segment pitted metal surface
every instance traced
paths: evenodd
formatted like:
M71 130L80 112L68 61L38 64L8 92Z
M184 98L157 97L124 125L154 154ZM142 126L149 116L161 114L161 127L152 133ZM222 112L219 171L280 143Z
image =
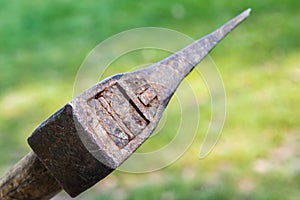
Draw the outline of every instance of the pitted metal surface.
M64 189L72 196L76 196L99 181L123 163L154 131L167 105L180 83L201 60L233 29L249 15L251 10L247 10L212 33L159 62L144 69L135 72L117 75L104 80L85 91L48 119L37 128L28 140L29 144L42 163Z
M107 133L112 139L118 147L122 148L137 135L149 124L149 120L147 118L147 110L151 110L151 106L150 102L155 101L155 92L153 88L143 79L136 79L128 85L123 88L120 84L116 83L95 95L95 98L90 100L88 104L97 110L96 113L99 119L99 123ZM143 105L140 104L136 105L136 99L142 99ZM155 115L155 105L158 105L154 103L152 109L154 112L151 113L152 117ZM101 120L106 117L109 119L104 121ZM130 89L132 94L128 95Z

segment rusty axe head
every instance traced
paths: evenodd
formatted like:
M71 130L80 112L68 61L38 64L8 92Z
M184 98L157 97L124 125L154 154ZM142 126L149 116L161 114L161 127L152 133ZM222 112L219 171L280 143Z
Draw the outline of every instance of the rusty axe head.
M156 127L164 110L179 84L190 72L226 35L249 15L250 8L215 31L165 59L149 67L135 72L122 74L110 77L85 91L40 125L28 139L29 144L38 157L70 196L76 196L99 181L119 166L149 137Z

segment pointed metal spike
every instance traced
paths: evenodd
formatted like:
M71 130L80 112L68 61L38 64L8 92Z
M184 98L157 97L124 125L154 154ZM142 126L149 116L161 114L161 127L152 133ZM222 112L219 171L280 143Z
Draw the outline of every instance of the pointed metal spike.
M161 91L161 98L167 103L174 92L184 77L186 77L195 66L202 61L217 44L229 33L250 15L251 8L243 12L212 33L196 41L190 45L175 53L163 60L141 71L147 72L147 77L150 81L159 85L163 86L166 90Z
M29 138L28 142L37 157L51 173L59 184L73 197L79 194L96 183L122 164L154 131L169 101L182 80L226 35L249 15L249 9L244 12L214 32L181 50L158 63L139 71L113 76L104 80L90 88L74 99L38 127Z

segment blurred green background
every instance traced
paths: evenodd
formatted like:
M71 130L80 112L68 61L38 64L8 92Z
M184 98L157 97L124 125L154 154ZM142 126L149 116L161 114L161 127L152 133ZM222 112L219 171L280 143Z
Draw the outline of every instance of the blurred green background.
M219 68L226 89L227 101L227 116L221 138L211 154L201 161L198 157L198 152L205 135L205 128L210 120L209 97L204 91L203 96L199 95L201 119L199 131L192 145L182 157L170 166L154 172L143 174L134 174L115 172L93 188L81 195L77 199L212 199L299 199L300 193L300 104L300 38L300 4L294 0L265 0L261 1L223 0L199 1L190 0L142 1L107 1L33 0L29 1L1 0L0 6L0 175L4 174L9 168L30 150L26 142L27 138L38 125L72 98L73 86L77 71L85 57L98 43L119 32L138 27L147 27L151 26L169 28L183 33L196 39L212 31L245 9L251 7L253 11L251 17L227 37L210 55ZM176 116L177 108L172 106L167 118L172 120L172 112ZM165 129L165 136L173 135L170 123ZM64 192L54 199L70 199ZM159 145L159 139L145 145ZM116 73L123 70L116 68Z

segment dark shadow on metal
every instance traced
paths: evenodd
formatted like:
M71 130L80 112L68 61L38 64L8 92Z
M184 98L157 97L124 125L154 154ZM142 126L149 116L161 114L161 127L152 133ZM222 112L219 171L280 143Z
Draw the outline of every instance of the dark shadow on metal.
M62 188L73 197L84 191L102 179L123 163L152 133L156 127L168 103L181 82L190 72L228 33L249 16L250 8L215 31L165 59L153 65L139 71L117 75L109 78L88 89L70 102L63 108L40 125L29 138L28 142L38 159L32 159L39 163L39 167L44 166L43 170L54 177L53 181L57 181ZM20 188L16 189L18 184L11 184L9 189L7 183L16 183L16 179L9 175L0 180L0 199L11 199L6 195L14 193L13 197L19 199L16 193L21 190L23 194L39 190L40 185L36 184L31 188L29 179L25 189ZM46 197L52 196L56 193L51 191ZM36 199L43 199L43 196L37 196ZM35 179L44 180L42 176ZM40 181L45 187L45 181Z

